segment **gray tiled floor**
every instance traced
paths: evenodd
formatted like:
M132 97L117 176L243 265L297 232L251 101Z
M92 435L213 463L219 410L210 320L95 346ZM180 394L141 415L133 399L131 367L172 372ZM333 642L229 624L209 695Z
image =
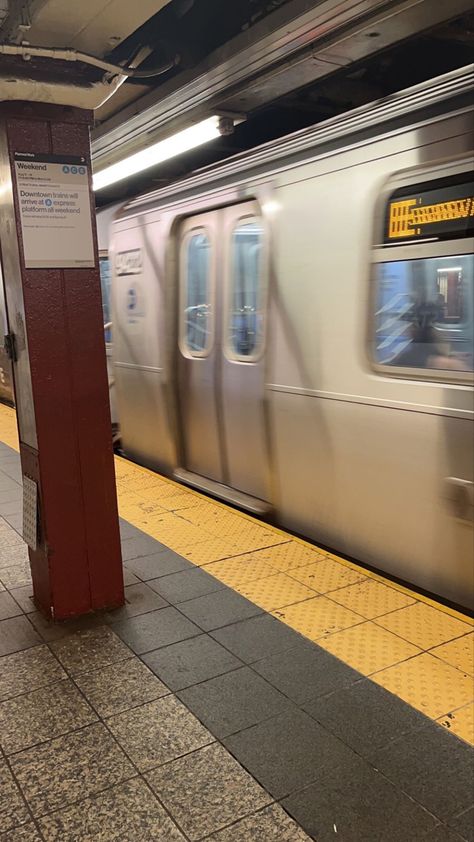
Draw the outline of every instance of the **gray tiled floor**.
M142 654L150 651L160 646L165 646L196 635L202 631L173 607L168 607L119 622L113 625L114 630L131 649L137 654Z
M321 775L318 780L307 788L283 800L283 805L294 818L299 822L320 842L334 842L335 837L345 840L383 840L387 842L420 842L436 827L437 819L418 804L394 787L380 774L355 756L356 761L351 769L351 785L344 788L344 794L341 799L340 780L345 771L344 767L334 769Z
M74 684L67 679L13 698L0 703L0 745L6 755L14 753L88 725L97 718L92 709Z
M360 679L360 675L324 650L302 640L298 645L288 651L278 652L252 664L253 668L270 683L298 704L303 703L307 700L321 697L336 690L335 697L339 698L340 691L351 686Z
M124 606L106 614L105 619L109 622L114 623L120 620L150 612L168 606L167 602L143 582L139 582L125 587L125 599L126 601Z
M214 741L214 737L209 732L175 696L169 695L108 719L107 724L110 730L141 772L146 771L197 749Z
M391 743L376 754L373 761L375 765L386 777L438 817L446 822L471 807L473 802L474 782L473 752L470 746L460 740L451 740L452 734L429 723L422 728L410 733Z
M18 604L8 591L6 590L0 593L0 621L6 619L21 615L23 613Z
M179 692L179 697L219 739L242 730L271 717L293 706L289 700L248 667L242 667Z
M216 833L209 837L210 842L307 842L308 836L290 818L286 812L278 805L273 804L261 810Z
M112 788L67 809L40 819L39 825L46 842L77 842L95 839L102 839L107 842L139 841L180 842L184 838L161 805L157 801L143 780L135 778Z
M473 842L472 786L474 770L471 748L250 603L127 523L120 524L125 549L128 604L121 611L53 626L32 605L30 573L19 534L19 506L7 506L8 512L0 521L0 657L0 823L0 842L89 842L93 839L180 842L208 839L212 842L304 842L309 838L324 842ZM17 456L0 444L0 503L19 502ZM8 476L2 470L2 458L6 452Z
M292 707L291 709L231 736L223 740L224 744L232 753L276 799L280 799L312 782L326 766L339 760L341 769L353 759L354 753L298 708Z
M5 761L0 756L0 833L5 832L22 824L27 822L30 817L26 804L14 779Z
M11 767L34 815L39 816L69 805L83 798L101 791L136 775L135 768L102 723L91 725L76 732L55 739L47 743L17 753L10 758Z
M53 683L61 679L66 678L66 674L57 660L48 648L44 645L39 645L24 651L16 652L2 658L0 674L0 701L12 698L18 695L29 692Z
M135 658L130 659L109 665L99 670L83 673L76 678L76 683L89 702L101 717L108 717L125 711L166 695L170 692L167 686L160 681L145 665Z
M204 631L210 631L262 613L262 610L233 590L226 588L179 604L179 609L182 613L198 625Z
M185 570L192 569L193 565L173 551L168 549L164 551L159 552L142 557L136 558L125 563L128 570L135 574L140 580L145 581L153 580L159 577Z
M7 655L30 647L42 642L39 636L25 616L19 616L0 621L0 656Z
M42 842L42 838L40 835L33 822L29 822L26 824L15 828L1 836L2 842Z
M303 639L300 635L289 628L273 617L267 614L261 615L239 623L235 623L211 632L211 636L244 661L250 663L260 660L267 656L293 648L301 643Z
M221 745L213 744L157 769L147 775L147 780L160 799L191 840L198 840L230 823L263 807L271 802L271 797L255 781L228 753Z
M200 635L148 653L143 656L144 662L174 691L178 691L242 666L242 662L206 634Z
M383 688L367 679L363 679L350 686L304 703L303 708L316 720L366 759L372 759L378 751L402 735L421 727L426 723L425 717Z
M148 585L161 595L171 604L177 604L197 598L214 592L223 589L224 585L206 572L198 568L193 568L148 581Z

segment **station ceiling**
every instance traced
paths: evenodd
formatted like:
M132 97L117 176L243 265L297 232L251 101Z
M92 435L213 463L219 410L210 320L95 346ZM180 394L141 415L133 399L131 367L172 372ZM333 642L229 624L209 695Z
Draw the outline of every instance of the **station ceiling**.
M199 167L471 62L473 57L474 19L471 0L226 0L77 0L0 0L0 99L33 97L78 104L91 101L95 116L92 138L94 165L99 170L211 114L226 115L236 123L233 133L101 192L97 199L102 203L114 202L143 189L154 188ZM34 47L51 48L51 55L36 54ZM2 54L2 45L9 45L9 54ZM109 70L97 65L97 60L107 63Z

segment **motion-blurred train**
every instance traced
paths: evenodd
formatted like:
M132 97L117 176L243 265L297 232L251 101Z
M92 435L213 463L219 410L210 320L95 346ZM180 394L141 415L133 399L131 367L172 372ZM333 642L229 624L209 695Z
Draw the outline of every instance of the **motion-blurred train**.
M246 509L266 515L287 528L463 606L471 606L474 592L473 522L474 416L473 379L474 302L473 68L469 66L203 170L174 185L129 201L116 215L110 230L109 256L112 275L113 363L116 401L123 450L131 458Z

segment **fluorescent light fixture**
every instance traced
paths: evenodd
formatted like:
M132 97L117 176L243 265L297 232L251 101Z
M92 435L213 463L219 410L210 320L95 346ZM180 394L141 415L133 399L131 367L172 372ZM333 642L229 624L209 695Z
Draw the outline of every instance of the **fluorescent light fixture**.
M93 187L95 191L99 190L183 153L206 143L220 136L218 116L213 116L185 129L170 137L156 143L151 146L120 161L100 171L93 175Z

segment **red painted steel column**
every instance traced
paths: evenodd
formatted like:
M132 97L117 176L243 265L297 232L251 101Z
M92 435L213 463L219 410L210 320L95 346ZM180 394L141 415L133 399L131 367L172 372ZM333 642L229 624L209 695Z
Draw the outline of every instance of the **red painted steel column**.
M22 427L19 423L22 472L37 483L40 523L38 548L30 552L35 602L46 615L58 620L124 604L124 594L116 493L95 217L92 188L90 209L94 242L95 268L26 268L18 201L15 185L15 153L85 158L90 174L90 113L67 107L33 103L2 103L0 107L6 151L12 179L12 197L19 248L18 261L23 297L27 353L31 372L31 388L37 446L22 440ZM14 366L16 392L21 389L19 366ZM9 268L3 259L4 277Z

